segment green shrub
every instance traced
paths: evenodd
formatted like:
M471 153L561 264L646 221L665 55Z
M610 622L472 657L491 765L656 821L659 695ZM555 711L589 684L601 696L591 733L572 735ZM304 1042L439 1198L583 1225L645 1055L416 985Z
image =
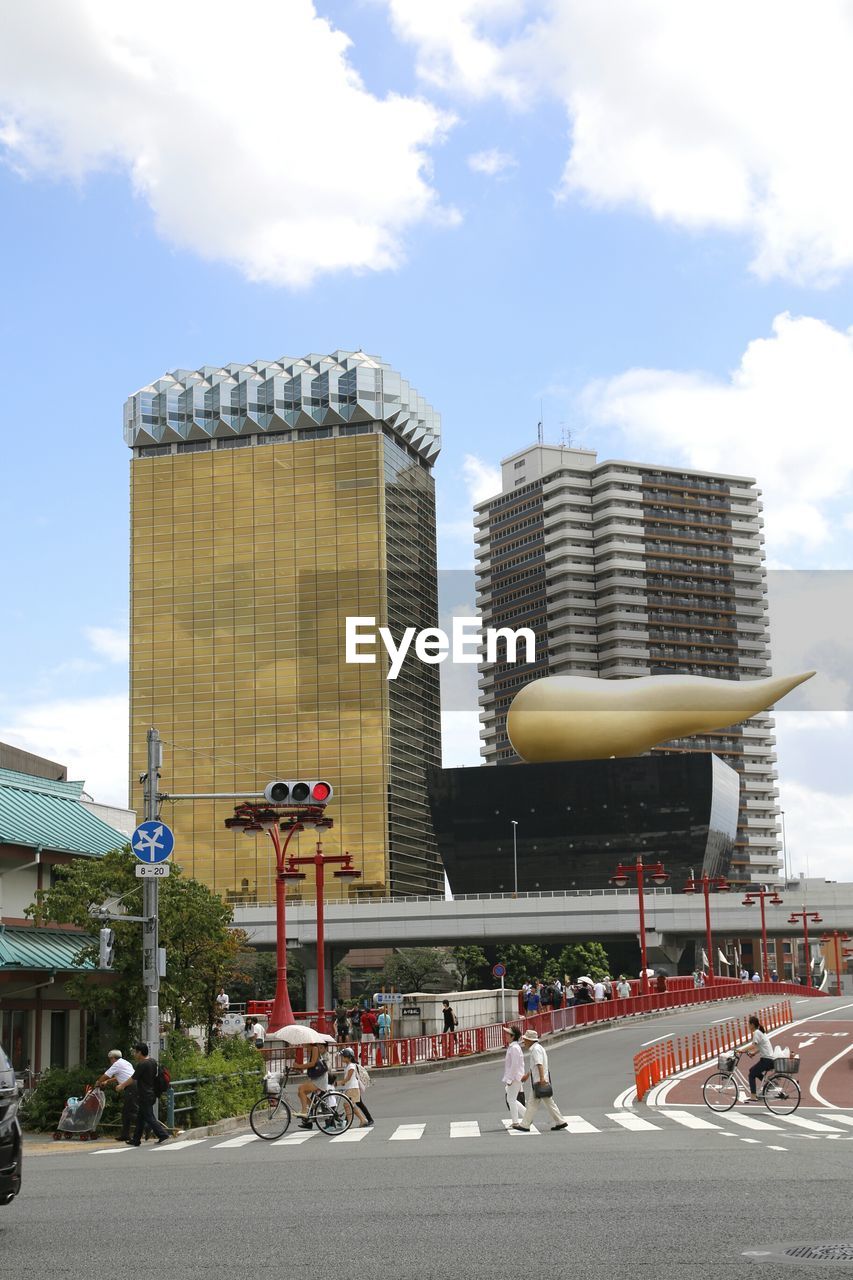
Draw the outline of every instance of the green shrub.
M197 1127L214 1123L223 1118L245 1114L260 1096L263 1073L262 1060L253 1045L240 1036L223 1038L211 1054L205 1055L194 1042L182 1036L172 1035L163 1060L173 1082L190 1079L199 1080L194 1098L180 1097L175 1101L178 1107L193 1101L193 1112L180 1111L176 1117L176 1124L182 1128Z

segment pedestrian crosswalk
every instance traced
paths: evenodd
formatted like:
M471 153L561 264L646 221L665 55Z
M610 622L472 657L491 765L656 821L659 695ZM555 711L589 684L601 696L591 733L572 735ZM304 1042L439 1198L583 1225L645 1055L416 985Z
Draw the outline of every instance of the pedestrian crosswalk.
M786 1151L790 1148L777 1144L793 1138L829 1139L853 1141L853 1113L821 1113L814 1115L765 1116L738 1109L723 1113L711 1113L704 1109L652 1108L641 1112L629 1109L563 1116L564 1128L552 1135L549 1124L540 1129L532 1125L528 1134L512 1129L510 1119L491 1116L464 1119L432 1118L417 1122L381 1121L373 1127L356 1127L334 1137L326 1137L315 1130L294 1129L273 1142L265 1142L249 1131L232 1136L190 1137L146 1148L158 1156L195 1149L197 1154L204 1149L228 1155L253 1147L258 1150L302 1147L311 1142L313 1151L340 1145L371 1149L383 1144L450 1139L457 1150L467 1150L467 1142L512 1138L521 1140L543 1138L572 1141L579 1148L589 1149L586 1140L605 1139L610 1135L644 1135L648 1137L687 1130L715 1141L716 1137L739 1138L742 1143L765 1146L772 1151ZM126 1154L131 1159L128 1146L89 1151L94 1156Z

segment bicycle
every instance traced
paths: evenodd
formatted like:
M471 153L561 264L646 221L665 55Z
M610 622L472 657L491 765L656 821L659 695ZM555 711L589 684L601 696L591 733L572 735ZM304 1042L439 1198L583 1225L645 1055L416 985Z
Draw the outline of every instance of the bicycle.
M250 1113L250 1125L254 1133L260 1138L271 1141L284 1136L290 1126L294 1114L301 1116L300 1111L296 1112L284 1093L290 1073L287 1068L279 1078L278 1088L267 1089L263 1097L254 1104ZM303 1118L311 1125L316 1125L320 1131L330 1135L340 1135L350 1128L354 1119L354 1109L351 1099L345 1094L335 1089L317 1090L312 1096L308 1109Z
M768 1110L774 1114L785 1115L791 1114L798 1108L801 1097L800 1087L794 1077L799 1071L800 1057L774 1058L773 1070L767 1073L763 1079L759 1096ZM734 1051L718 1056L718 1071L707 1078L703 1084L703 1101L714 1112L727 1112L733 1107L742 1093L749 1097L749 1085L737 1066L743 1051Z

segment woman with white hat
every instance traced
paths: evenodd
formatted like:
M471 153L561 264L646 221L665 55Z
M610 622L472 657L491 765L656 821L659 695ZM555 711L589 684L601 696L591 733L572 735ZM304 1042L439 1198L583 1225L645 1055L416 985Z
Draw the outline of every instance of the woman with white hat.
M538 1107L543 1104L554 1122L551 1126L553 1130L561 1130L567 1128L567 1124L554 1101L548 1066L547 1054L539 1039L538 1033L534 1030L526 1030L522 1038L522 1047L529 1049L529 1069L524 1079L532 1079L533 1096L525 1111L521 1121L512 1124L511 1129L523 1132L530 1132L532 1121Z

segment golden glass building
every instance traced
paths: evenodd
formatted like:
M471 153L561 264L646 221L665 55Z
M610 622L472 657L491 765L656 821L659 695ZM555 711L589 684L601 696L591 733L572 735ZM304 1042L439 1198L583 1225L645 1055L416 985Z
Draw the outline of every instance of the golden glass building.
M393 681L381 646L374 666L345 662L345 617L373 616L398 638L403 628L438 625L433 464L440 448L440 418L398 373L361 351L291 360L175 371L129 397L125 407L125 439L131 450L131 804L141 812L147 727L157 727L165 743L161 789L168 793L258 793L272 778L323 777L335 788L324 850L351 852L363 878L349 885L327 877L330 897L443 892L443 875L431 827L426 791L426 769L441 760L438 668L410 660ZM175 861L233 902L271 901L275 895L270 837L229 832L223 822L233 812L233 800L185 800L163 809L176 837ZM292 852L312 853L315 836L310 830L292 841Z

